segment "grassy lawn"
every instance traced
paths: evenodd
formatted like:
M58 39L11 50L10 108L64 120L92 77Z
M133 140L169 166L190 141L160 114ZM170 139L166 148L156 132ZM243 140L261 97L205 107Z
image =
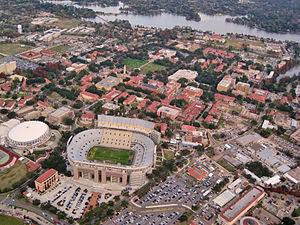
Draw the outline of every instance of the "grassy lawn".
M165 70L165 67L154 63L150 63L146 65L147 66L142 67L142 71L146 73L149 72L153 72Z
M56 100L63 100L63 99L58 93L54 92L53 91L50 95L49 97L48 95L48 98Z
M62 18L60 19L54 23L53 24L58 27L64 29L69 29L80 26L81 22L80 20L72 19Z
M121 164L125 165L129 165L132 163L134 155L134 151L130 150L117 149L99 146L95 146L89 151L88 155L88 159L90 160L105 161L110 162L116 164L120 163Z
M222 159L218 161L217 162L217 163L230 172L235 172L236 171L235 167L234 167L228 163L223 159Z
M5 215L0 215L0 225L21 225L26 224L23 221L17 218Z
M233 38L231 39L227 39L225 44L227 47L231 46L236 49L241 49L243 45L243 44L250 45L250 44L256 46L264 47L265 46L263 42L261 41L252 40L248 40L238 39Z
M23 163L19 162L17 162L14 166L10 168L0 172L0 186L1 190L14 188L13 187L13 185L17 183L23 181L21 180L26 179L27 171L26 167Z
M292 216L295 217L300 217L300 207L299 207L293 211Z
M125 58L127 59L124 59L122 63L128 67L130 69L134 69L139 68L148 62L145 60L134 59L130 58Z
M71 46L65 45L58 45L56 46L55 46L51 48L50 49L50 50L55 51L61 54L65 53L70 47Z
M164 157L166 160L170 160L174 158L174 152L169 150L163 150L164 156Z
M2 43L4 44L0 44L0 53L7 55L13 55L18 54L25 51L29 50L33 47L29 46L16 43Z

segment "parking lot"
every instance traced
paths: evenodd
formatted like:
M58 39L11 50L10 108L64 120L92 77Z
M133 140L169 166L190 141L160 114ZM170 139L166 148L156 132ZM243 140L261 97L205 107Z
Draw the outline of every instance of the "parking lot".
M76 219L81 217L84 214L86 206L88 205L94 192L86 187L78 184L77 185L67 180L61 179L60 183L59 185L48 190L44 193L40 194L32 190L29 190L32 196L32 199L39 199L43 203L49 201L51 205L64 212L69 216ZM99 197L98 203L110 201L113 197L111 194L99 192Z
M167 180L156 187L149 193L143 198L137 202L139 204L143 206L165 204L170 204L175 203L190 206L198 204L202 200L204 200L204 192L212 186L212 182L209 179L200 184L193 185L193 182L186 176L178 178L174 176L170 176Z
M145 213L131 212L130 210L126 209L119 215L112 220L107 222L106 225L118 224L118 225L122 224L126 224L145 225L147 224L152 225L160 225L175 224L178 222L178 218L182 215L182 212L163 212Z

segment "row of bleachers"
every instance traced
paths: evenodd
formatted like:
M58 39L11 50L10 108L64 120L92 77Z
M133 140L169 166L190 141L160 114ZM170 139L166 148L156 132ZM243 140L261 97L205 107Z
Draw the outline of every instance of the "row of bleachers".
M68 154L68 158L72 161L83 162L90 162L87 158L88 151L95 146L103 146L115 148L130 149L135 150L135 155L132 166L140 166L153 165L155 144L150 138L142 134L128 131L117 130L111 129L90 129L92 130L87 130L75 135L69 144L67 150Z
M132 140L132 136L133 136L132 132L124 131L120 130L108 129L102 129L103 132L101 140L101 145L103 146L115 148L130 149L131 142Z

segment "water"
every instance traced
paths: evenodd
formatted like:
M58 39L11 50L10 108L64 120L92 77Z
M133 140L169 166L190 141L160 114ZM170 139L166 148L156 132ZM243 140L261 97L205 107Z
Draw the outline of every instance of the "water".
M277 78L277 82L281 81L279 80L285 77L291 77L295 75L299 76L300 72L300 64L298 64L298 65L292 68L285 73L284 74L280 74Z
M177 26L188 26L194 29L205 31L210 31L221 34L231 33L235 33L255 36L264 38L268 38L283 41L291 41L300 42L300 34L290 34L292 33L283 34L271 33L241 25L226 22L225 19L230 17L223 15L218 15L212 16L200 13L201 19L199 22L186 20L184 16L173 15L167 13L163 13L159 15L150 16L144 15L123 14L115 15L103 15L99 16L94 19L89 19L89 21L97 22L102 23L104 19L108 21L113 21L117 19L127 20L133 25L139 25L147 27L170 28ZM123 6L121 2L119 6L111 7L102 7L94 5L84 6L86 8L92 9L97 12L112 13L116 14L120 13L119 7ZM70 1L48 1L57 4L74 4ZM73 5L76 7L83 7L78 5Z

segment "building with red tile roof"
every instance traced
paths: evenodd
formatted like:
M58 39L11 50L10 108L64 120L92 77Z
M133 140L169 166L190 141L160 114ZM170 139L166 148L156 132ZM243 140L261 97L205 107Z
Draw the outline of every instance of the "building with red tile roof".
M133 95L130 95L128 98L123 101L123 104L126 105L130 105L136 101L137 96Z
M256 101L261 103L265 103L266 100L269 94L269 92L265 90L258 89L254 89L252 93L247 96L249 98Z
M220 101L216 101L218 102L215 102L209 112L209 114L214 116L218 118L220 118L221 117L223 113L227 112L229 108L229 105L224 102Z
M149 101L148 99L143 99L138 105L137 107L139 110L144 109Z
M41 56L42 56L40 52L30 51L26 51L28 52L21 53L20 56L22 59L29 60L33 60L41 58Z
M155 127L159 127L160 131L160 133L165 134L166 131L168 127L169 126L165 123L157 123L156 122Z
M235 97L228 96L223 94L217 93L216 94L215 92L214 97L216 101L221 101L229 103L232 103L235 99Z
M88 111L84 113L83 113L80 118L80 124L82 124L84 126L89 126L93 125L95 117L95 114L93 112L89 111Z
M231 53L228 52L223 50L211 48L212 47L209 47L203 50L204 55L208 55L210 54L218 56L229 59L231 59L235 57L235 54Z
M113 90L111 91L102 97L102 99L106 100L107 101L111 101L122 93L121 91L117 90Z
M57 185L58 181L59 181L59 177L58 172L57 170L51 168L46 171L35 180L35 187L38 192L43 192L52 187Z
M7 100L6 99L4 108L11 111L12 110L14 109L16 105L16 101L14 100Z
M6 92L12 91L11 90L12 87L11 83L7 82L5 83L0 85L1 90L5 91Z
M43 108L44 109L50 106L49 102L45 101L38 100L40 101L37 102L37 106L40 108Z
M187 122L191 122L197 119L197 118L201 112L205 109L205 105L199 102L193 102L189 104L184 108L184 109L181 115L180 116L180 120Z
M181 130L184 132L191 133L197 130L195 126L185 125L185 124L181 126Z
M29 172L33 172L39 169L41 166L39 163L35 162L30 160L30 162L29 160L26 164L26 167L28 171Z
M96 94L85 91L84 91L80 93L80 99L81 99L86 102L94 102L98 100L99 98L100 97Z
M184 88L181 94L181 95L185 97L184 99L188 99L189 102L194 101L199 98L203 95L203 91L202 89L191 86L188 86Z
M192 177L199 181L200 181L206 178L208 174L204 169L201 169L195 166L191 166L193 167L189 167L188 170L188 174Z
M126 92L122 92L121 94L114 99L114 101L117 101L121 98L125 98L130 94Z
M40 51L41 55L45 56L52 57L56 55L56 52L49 49L44 49Z
M23 97L20 101L19 99L18 106L22 108L23 107L27 105L25 104L29 101L33 100L35 97L35 95L31 95Z
M168 118L172 120L174 120L179 116L181 109L176 107L168 106L161 106L157 111L157 115L162 118Z
M146 111L149 112L156 113L158 108L161 104L160 102L156 101L152 102L147 108Z

